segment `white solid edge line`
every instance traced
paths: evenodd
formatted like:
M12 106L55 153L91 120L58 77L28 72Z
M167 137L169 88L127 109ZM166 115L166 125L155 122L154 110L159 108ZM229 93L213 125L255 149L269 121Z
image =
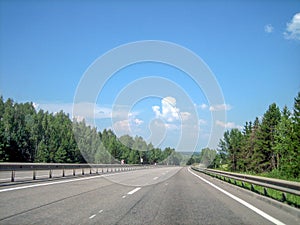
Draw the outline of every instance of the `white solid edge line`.
M0 189L0 193L5 192L11 191L24 189L36 187L47 186L51 185L58 184L66 183L79 181L93 179L104 177L112 176L116 175L120 175L120 173L114 173L112 174L104 174L97 176L81 178L77 178L68 180L66 180L44 183L36 184L25 186L10 188L4 189ZM133 171L128 171L126 172L122 172L122 174L129 173Z
M259 209L247 202L226 191L222 189L214 184L205 179L191 171L189 167L188 170L191 174L192 174L208 184L225 194L231 198L235 200L241 204L245 206L261 216L273 223L279 225L285 225L285 224L271 216Z
M141 187L138 187L136 188L126 194L131 195L133 194L141 189Z

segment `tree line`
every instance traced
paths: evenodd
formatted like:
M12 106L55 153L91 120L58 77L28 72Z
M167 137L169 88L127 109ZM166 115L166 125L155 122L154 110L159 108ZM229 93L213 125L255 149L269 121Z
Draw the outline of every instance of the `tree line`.
M260 120L257 116L254 122L246 122L242 131L235 129L229 130L224 133L223 139L220 140L218 152L211 166L214 167L220 167L225 164L227 164L229 170L234 171L256 173L272 173L276 174L280 177L291 178L300 178L300 91L295 99L294 97L294 106L292 112L285 106L281 111L275 103L271 104Z
M204 148L199 152L194 152L188 160L186 164L188 165L197 164L201 164L206 167L210 167L211 166L215 163L215 159L217 155L217 150L208 148Z
M88 125L84 121L70 120L69 115L61 111L57 113L52 113L42 110L37 111L32 103L17 103L8 98L5 102L2 95L0 98L0 162L35 162L58 163L119 163L123 159L125 163L132 164L136 164L141 163L141 157L144 164L149 164L158 163L179 165L182 158L180 154L175 152L175 149L168 147L163 150L159 148L155 148L151 143L147 144L143 138L138 136L134 137L126 135L119 138L110 130L105 129L101 132L94 127Z

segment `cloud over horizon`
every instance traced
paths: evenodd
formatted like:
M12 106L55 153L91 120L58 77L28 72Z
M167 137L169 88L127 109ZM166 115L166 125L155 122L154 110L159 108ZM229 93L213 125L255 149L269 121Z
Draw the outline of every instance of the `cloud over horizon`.
M228 111L232 109L232 106L228 104L224 104L226 103L222 104L219 104L210 106L209 109L211 111Z
M283 33L285 38L285 39L296 40L300 40L300 13L296 13L293 17L291 21L287 23L286 27L286 31Z
M237 125L233 122L225 122L217 120L216 122L216 126L217 125L224 128L228 129L232 129L236 128L240 130L242 129L242 126Z

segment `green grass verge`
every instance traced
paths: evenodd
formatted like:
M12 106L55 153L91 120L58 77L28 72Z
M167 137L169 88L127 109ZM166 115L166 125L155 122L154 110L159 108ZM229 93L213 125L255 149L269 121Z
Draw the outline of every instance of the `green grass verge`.
M214 169L222 171L234 172L242 174L258 176L272 178L284 180L291 181L300 182L300 177L291 177L287 176L284 172L280 171L277 169L275 169L269 172L265 172L257 174L257 173L249 171L247 172L236 171L232 171L229 169L227 164L223 164L225 165L222 165L218 168L214 168Z

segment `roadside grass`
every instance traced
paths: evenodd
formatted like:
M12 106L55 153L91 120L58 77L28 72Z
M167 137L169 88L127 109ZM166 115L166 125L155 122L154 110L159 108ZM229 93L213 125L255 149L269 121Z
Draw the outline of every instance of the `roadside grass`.
M209 175L216 178L220 179L229 183L254 192L258 194L266 196L276 200L298 208L300 208L300 196L295 195L287 193L284 193L280 191L268 188L265 188L261 186L257 185L252 185L251 183L245 182L240 181L232 178L227 178L221 175L212 174L210 173L206 173Z
M269 172L257 173L255 173L250 171L246 172L242 172L238 171L236 172L240 174L250 175L259 176L263 177L279 179L289 181L300 182L300 177L298 177L296 178L287 176L286 174L282 172L277 169L275 169ZM213 168L216 170L232 172L228 167L228 164L223 164L225 165L220 165L220 167L218 168Z

